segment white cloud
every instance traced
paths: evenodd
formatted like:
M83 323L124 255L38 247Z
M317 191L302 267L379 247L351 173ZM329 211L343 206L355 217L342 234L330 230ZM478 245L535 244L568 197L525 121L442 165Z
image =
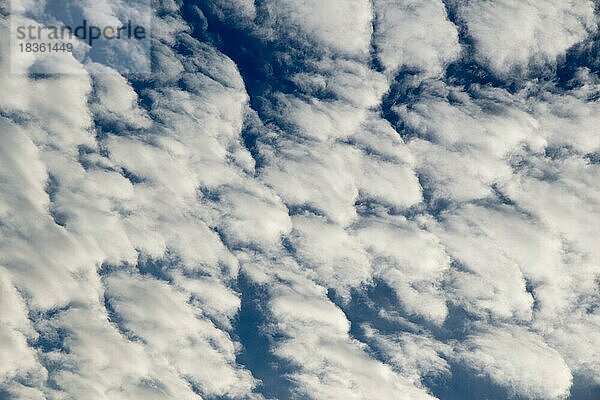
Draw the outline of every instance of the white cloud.
M438 75L442 73L446 64L458 58L461 49L458 40L458 33L456 28L447 18L445 7L442 1L421 2L412 0L374 0L376 20L375 42L382 64L387 70L394 72L402 67L419 69L428 74Z
M447 292L453 302L462 306L467 310L477 315L484 316L489 312L493 318L504 319L530 320L532 316L533 299L526 291L526 282L522 271L517 263L504 253L495 240L488 240L483 231L486 227L478 228L477 224L486 217L474 221L468 218L477 212L477 208L467 207L449 215L445 216L441 229L434 230L453 258L460 263L462 269L453 269L447 278L449 286ZM499 221L504 222L499 215Z
M97 64L88 65L88 69L94 77L94 101L91 106L92 111L101 119L111 123L122 124L126 124L134 128L148 128L151 124L147 116L137 105L138 97L125 78L110 68Z
M597 131L600 105L599 101L588 101L594 98L600 87L597 82L592 82L579 89L564 93L554 93L549 91L540 95L544 101L538 101L533 104L535 114L540 121L541 132L550 145L563 147L568 146L582 153L594 152L600 150L600 135ZM568 131L568 135L563 134Z
M190 75L189 83L200 94L182 93L163 84L164 93L154 93L153 115L159 122L151 121L137 104L138 98L126 79L102 66L90 66L90 71L103 70L91 80L82 68L81 74L31 80L25 75L10 76L3 61L0 86L15 92L15 96L3 97L0 127L0 172L2 189L0 197L2 280L2 302L3 336L11 346L1 356L11 368L0 371L1 389L21 398L126 398L185 399L198 398L188 382L193 381L205 392L251 398L255 382L250 373L234 364L238 345L209 322L209 317L230 330L240 299L226 286L237 273L237 262L209 226L214 211L199 201L201 185L219 186L233 181L240 186L246 173L229 161L230 150L241 161L239 133L248 101L235 67L221 55L213 61L211 73L219 82L203 75L196 79ZM167 321L148 332L135 324L149 309L134 309L140 313L122 321L138 329L147 342L130 341L108 322L102 299L104 288L95 271L102 263L135 265L141 252L141 262L147 257L162 258L167 251L183 264L175 280L182 293L163 283L154 285L182 309L176 316L187 318L193 332L180 338L197 352L168 352L155 333L175 328L179 321ZM26 340L40 334L53 335L65 331L67 340L54 352L31 348ZM121 129L135 129L130 138L109 135L96 137L93 119L125 125ZM41 313L67 306L67 310L35 322L35 331L27 326L27 312ZM205 356L204 349L213 353L212 368L197 368L196 363ZM257 195L278 200L267 190L258 188ZM208 106L194 114L195 102L200 100ZM199 273L211 275L198 282L188 277ZM201 285L209 283L213 296L207 298ZM144 280L140 278L138 294L144 297ZM23 307L14 287L28 300ZM196 309L186 303L194 292ZM214 165L212 176L200 173ZM197 127L203 127L202 135L194 133ZM4 299L15 305L4 308ZM204 339L204 348L193 346ZM25 388L17 382L26 382L32 388ZM208 342L219 343L214 349ZM12 309L19 306L18 315Z
M336 0L325 2L314 0L308 0L301 3L293 0L278 0L276 1L269 1L268 6L274 17L275 28L286 32L290 31L290 25L313 40L330 48L335 51L350 54L364 55L368 54L371 37L371 24L372 14L371 5L368 0L354 0L344 1Z
M459 355L470 368L489 377L492 381L508 390L511 394L532 399L561 399L567 396L572 382L571 372L566 364L559 354L545 343L539 336L517 327L499 327L472 336L462 345L459 351Z
M492 184L506 181L511 177L512 171L505 159L525 146L535 152L542 151L546 143L539 131L540 122L527 112L527 106L522 99L510 96L507 92L497 89L473 87L475 93L472 98L458 88L439 83L425 83L425 91L416 104L394 107L410 131L419 137L406 143L419 162L417 168L428 181L428 187L434 198L443 198L462 201L490 196Z
M360 244L355 241L346 230L339 226L328 222L324 218L308 215L299 215L292 218L294 229L290 236L291 241L295 249L295 256L309 268L314 269L314 279L327 287L335 288L341 294L348 295L349 288L356 287L369 281L372 273L370 263L366 253Z
M474 85L465 88L438 81L446 64L458 58L457 30L448 20L442 1L422 3L400 0L308 2L241 2L239 12L220 15L228 26L244 30L259 47L288 39L305 51L301 71L293 67L299 52L280 42L274 55L288 68L270 78L291 80L298 92L248 92L236 62L247 67L234 50L230 59L211 44L192 38L175 2L167 2L155 25L155 59L158 72L139 94L126 78L103 66L69 64L78 74L35 79L9 74L6 56L0 62L0 116L0 393L18 398L197 399L194 389L208 396L261 399L259 381L236 360L242 351L236 318L249 294L237 285L239 269L266 296L257 307L263 326L254 326L259 335L268 335L264 362L291 367L273 369L298 398L358 399L383 398L431 399L424 376L446 379L456 366L486 377L518 397L551 399L566 396L572 381L599 385L600 358L597 227L600 199L598 192L598 79L592 70L579 70L572 90L532 81L518 92ZM573 43L584 38L594 22L587 1L479 2L458 3L458 17L474 38L478 59L489 64L499 74L552 62ZM400 135L381 115L381 100L390 89L392 73L402 68L421 69L418 86L391 108L398 116ZM399 306L389 311L366 289L381 281L393 291ZM243 139L249 124L257 131L251 155ZM99 18L110 17L112 2L90 11ZM357 316L353 307L364 300L372 314ZM218 0L215 18L232 7L229 0ZM387 72L375 72L368 57L379 57ZM460 324L467 336L461 337L452 324ZM520 15L507 17L512 4ZM208 35L220 46L217 33ZM36 60L24 57L23 67Z
M459 1L459 15L465 22L470 36L474 39L477 58L491 68L495 73L505 76L512 72L526 73L529 69L555 63L557 57L563 56L570 47L583 40L596 29L597 23L594 11L594 2L587 0L529 0L525 1L515 0L504 0L492 2L481 0L474 1Z
M286 337L275 345L274 354L290 362L296 368L290 375L299 396L315 399L327 398L332 399L348 399L393 398L407 396L413 399L434 399L425 390L417 386L408 378L396 373L388 366L369 357L363 344L351 338L348 333L351 325L340 309L327 299L325 288L315 284L304 276L293 263L284 259L278 266L255 259L244 268L251 276L258 273L254 269L263 269L268 272L267 283L271 297L268 304L274 330Z
M365 219L358 224L356 232L358 239L365 247L371 256L375 271L375 275L381 279L394 290L400 302L409 314L418 315L437 324L442 324L447 315L446 301L439 288L439 284L444 273L449 265L449 259L439 241L434 235L401 218L394 220Z
M333 221L344 225L349 223L357 214L353 204L358 197L358 189L355 184L353 176L348 166L356 163L360 156L357 151L346 146L338 145L315 147L289 141L283 141L276 152L268 153L266 148L264 153L268 161L268 165L262 172L262 179L276 190L288 206L306 206L315 207Z
M8 278L4 269L2 267L0 277L0 383L4 383L16 378L24 379L30 374L42 379L45 372L39 363L34 350L28 346L27 339L35 337L34 332L27 317L27 309L22 299L16 289ZM16 390L18 386L13 384L11 387Z
M453 349L448 345L434 339L423 333L408 333L406 332L395 335L385 335L373 328L367 325L362 327L368 339L374 342L373 346L380 352L381 352L394 369L398 371L405 376L413 380L418 385L424 377L447 377L451 374L449 365L446 359L453 354Z
M53 333L63 331L65 336L63 344L64 348L48 353L43 354L42 358L50 365L49 378L56 384L43 389L48 398L62 398L66 395L78 398L87 397L98 399L125 399L138 398L161 399L195 399L195 395L188 383L164 357L151 353L144 343L129 340L116 329L108 320L104 310L100 305L88 304L73 307L59 313L55 316L42 321L38 329L50 337Z
M219 330L210 322L196 316L197 311L187 303L188 295L175 290L165 283L156 280L121 274L108 277L107 285L110 304L122 320L125 327L145 342L150 352L164 358L177 370L178 374L193 382L206 395L241 397L251 391L255 383L249 372L235 366L236 345L225 332Z
M215 3L222 8L220 11L223 15L220 17L227 18L232 12L236 17L241 18L252 20L257 17L257 13L256 8L254 0L216 0Z

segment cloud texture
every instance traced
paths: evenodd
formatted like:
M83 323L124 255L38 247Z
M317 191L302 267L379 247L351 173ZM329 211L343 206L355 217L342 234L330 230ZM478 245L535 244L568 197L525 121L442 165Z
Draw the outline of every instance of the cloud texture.
M154 13L152 76L123 75L104 65L65 60L73 74L34 77L25 72L38 60L31 54L17 61L22 74L11 73L5 34L0 45L0 398L13 399L462 399L596 399L600 391L600 96L599 66L587 50L598 46L597 13L593 1L421 1L399 0L261 1L207 0L185 2L161 1ZM120 1L89 4L90 15L117 19ZM37 16L34 2L18 1L19 7ZM8 31L8 16L1 16L0 30Z

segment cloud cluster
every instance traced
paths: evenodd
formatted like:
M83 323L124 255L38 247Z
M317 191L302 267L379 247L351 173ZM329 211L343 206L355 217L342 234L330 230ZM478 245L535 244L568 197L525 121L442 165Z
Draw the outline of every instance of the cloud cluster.
M153 23L153 76L124 76L106 66L63 59L74 74L34 77L26 73L38 56L28 55L17 61L22 74L11 74L6 40L1 42L0 96L0 398L18 399L284 399L428 399L475 395L461 386L472 387L497 398L561 399L596 390L600 384L600 252L597 245L600 213L599 77L588 65L577 66L569 84L527 79L529 72L556 63L575 43L592 39L596 18L591 1L347 1L249 1L212 0L183 6L164 0ZM88 8L95 18L116 19L120 2L103 1ZM467 82L472 66L495 73L493 83ZM2 16L0 29L8 29L8 20Z
M557 0L531 1L503 0L491 2L483 0L475 1L457 1L460 18L464 20L469 34L474 41L476 56L479 61L485 64L496 73L506 76L512 72L524 73L530 68L537 68L555 64L557 57L562 57L571 46L586 39L590 33L597 29L597 19L594 2L587 0L575 0L563 1Z
M438 75L442 73L448 63L454 61L459 55L461 51L458 39L458 29L448 19L443 1L422 2L410 0L375 0L376 27L374 42L377 48L379 57L384 67L392 72L396 72L401 68L416 69L428 74Z
M495 331L477 334L466 341L461 355L464 359L467 366L490 377L492 381L507 387L512 394L531 399L558 399L566 397L572 380L570 370L560 355L546 344L540 337L517 327L513 327L506 329L499 327Z

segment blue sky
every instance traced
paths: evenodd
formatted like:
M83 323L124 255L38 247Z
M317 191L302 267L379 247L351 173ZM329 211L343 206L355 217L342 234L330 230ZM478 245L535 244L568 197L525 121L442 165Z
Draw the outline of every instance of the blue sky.
M147 47L118 48L115 61L93 58L93 52L73 38L74 55L17 54L5 38L0 45L0 399L128 399L221 399L594 400L600 398L600 191L600 66L597 4L590 0L329 0L202 0L155 3L151 42L152 74L127 74L145 62ZM67 1L65 11L100 25L128 18L142 22L150 11L119 0ZM13 0L11 17L1 14L0 30L9 32L13 21L48 23L48 12L28 1ZM62 74L36 72L47 67Z

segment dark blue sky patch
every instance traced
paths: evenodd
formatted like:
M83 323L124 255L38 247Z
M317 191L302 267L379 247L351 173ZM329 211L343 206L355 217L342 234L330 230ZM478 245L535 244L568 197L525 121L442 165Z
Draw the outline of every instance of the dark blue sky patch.
M437 375L424 378L424 382L431 392L441 400L524 400L528 400L527 398L514 395L504 388L499 386L488 377L477 373L460 364L450 362L451 371L451 375Z
M148 256L142 255L139 256L136 268L141 275L154 278L169 284L173 284L173 279L170 271L178 270L181 265L181 261L178 256L167 250L167 253L161 258L153 258Z
M266 128L258 116L254 111L246 115L244 119L244 124L241 133L243 143L254 159L257 172L265 165L265 160L259 150L259 140L263 135Z
M549 145L545 147L544 151L545 157L546 157L554 161L558 161L573 157L579 155L573 148L573 147L568 145L564 146Z
M575 374L573 381L573 386L571 390L571 394L568 400L596 400L600 399L600 385L592 381L588 376L588 378Z
M140 184L145 182L146 181L144 178L137 175L133 172L126 168L122 168L121 171L121 175L122 175L134 185Z
M592 152L594 153L589 153L585 155L585 158L590 164L595 165L599 165L600 163L600 152Z
M250 26L239 25L223 16L211 2L193 1L184 6L182 14L183 18L193 24L200 11L203 16L201 24L196 23L192 34L197 40L211 42L224 54L233 60L238 68L244 81L246 90L250 98L250 106L254 109L265 124L274 124L286 131L294 129L279 112L275 95L279 93L288 94L307 99L315 98L323 100L333 100L337 97L328 89L307 92L293 81L292 77L297 73L321 73L314 67L315 62L327 55L324 51L311 43L298 38L295 33L285 30L277 31L280 36L272 40L265 40ZM267 7L261 6L261 2L256 2L258 15L254 22L258 24L268 19Z
M375 279L372 285L354 289L352 291L350 300L346 301L336 293L335 289L328 289L328 298L337 305L344 313L351 323L350 335L363 342L368 342L362 327L366 323L384 334L391 334L405 331L408 332L413 332L414 327L418 325L420 330L426 330L428 324L422 319L406 312L400 303L393 289L380 279ZM381 317L379 312L383 310L399 316L406 321L402 322Z
M290 364L274 356L271 352L274 345L280 338L268 329L270 322L267 306L270 296L267 288L256 284L243 274L239 274L238 287L241 294L241 308L234 325L234 336L242 343L243 348L236 361L246 367L258 379L262 381L257 391L268 398L283 399L294 399L292 382L287 376L295 370Z
M65 340L69 335L69 331L63 328L59 328L52 330L44 330L37 333L39 334L38 338L29 342L30 346L41 351L42 352L47 353L55 351L63 352L66 351L65 344Z
M289 216L309 216L309 215L321 217L328 219L324 212L314 205L312 204L287 204L288 212Z
M152 98L149 94L149 89L154 88L157 83L151 79L139 77L137 78L133 77L133 78L129 80L129 83L138 96L138 105L143 109L149 112L149 115L152 116L151 112L153 108L153 102ZM152 62L156 63L156 54L153 53L154 61Z
M583 84L577 79L577 75L581 68L586 68L595 73L600 73L600 32L593 34L581 43L577 44L567 51L566 56L560 60L556 72L555 80L557 87L564 91L576 89Z
M25 113L20 111L14 110L8 110L0 109L0 118L6 119L16 124L16 125L20 125L25 126L32 122L31 117Z
M419 75L419 71L408 69L402 69L395 77L388 91L381 101L381 116L391 124L405 141L411 138L419 135L409 129L393 107L405 104L409 106L417 102L424 88L416 79Z
M50 174L47 181L45 190L48 195L50 204L49 211L51 216L56 224L60 226L65 227L68 222L68 217L67 213L62 210L56 203L56 197L60 189L60 184L58 180L54 175Z

